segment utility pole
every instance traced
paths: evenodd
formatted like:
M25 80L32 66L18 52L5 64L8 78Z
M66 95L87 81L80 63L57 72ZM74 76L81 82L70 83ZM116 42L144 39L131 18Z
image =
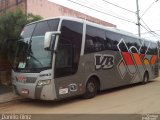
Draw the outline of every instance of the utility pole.
M136 0L137 12L137 20L138 32L139 38L141 36L140 29L140 22L139 9L139 5L138 0Z

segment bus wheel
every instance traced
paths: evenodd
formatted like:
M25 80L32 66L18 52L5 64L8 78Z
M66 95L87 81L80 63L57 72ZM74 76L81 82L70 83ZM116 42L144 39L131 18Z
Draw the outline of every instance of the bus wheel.
M146 84L148 82L149 78L148 72L144 72L146 73L144 74L142 84Z
M95 97L97 93L98 89L98 85L95 79L95 77L94 79L93 77L89 79L86 85L86 91L84 95L83 94L83 98L88 99Z

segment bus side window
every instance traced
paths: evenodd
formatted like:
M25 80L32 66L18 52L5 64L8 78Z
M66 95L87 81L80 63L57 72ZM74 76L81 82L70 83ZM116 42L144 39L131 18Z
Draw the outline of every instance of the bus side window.
M157 44L155 43L151 43L147 53L151 55L157 55L158 53Z
M141 48L140 53L142 54L150 54L150 50L149 48L147 53L146 52L149 44L150 43L144 40L142 45Z
M94 52L94 44L92 39L87 38L86 40L86 44L85 47L86 45L85 51L89 53L92 52Z
M86 35L85 48L84 53L86 54L96 52L102 51L106 49L104 44L105 38L105 31L102 29L101 29L87 25L86 30Z
M106 32L106 40L105 47L106 45L108 50L118 51L117 45L121 38L121 35L113 32L107 31Z
M55 78L67 76L75 74L77 72L79 63L81 47L82 39L83 24L81 23L67 20L63 20L61 30L61 35L60 35L57 47L56 57L55 64Z

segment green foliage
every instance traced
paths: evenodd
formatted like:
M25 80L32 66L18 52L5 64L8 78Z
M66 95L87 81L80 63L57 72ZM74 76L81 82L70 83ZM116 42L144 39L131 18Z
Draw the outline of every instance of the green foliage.
M27 18L20 10L17 10L15 13L11 12L6 12L6 13L1 15L0 20L0 40L1 44L3 42L8 38L17 38L19 33L20 33L20 31L25 24L26 24Z
M30 12L27 16L27 23L29 23L43 19L44 18L38 15L34 15L31 13Z
M36 21L42 19L42 17L38 15L36 15L30 14L26 15L19 9L18 9L14 12L8 12L1 14L0 15L0 60L2 57L6 59L6 57L9 61L13 61L13 59L15 48L15 41L18 40L18 37L21 31L25 25L31 22Z

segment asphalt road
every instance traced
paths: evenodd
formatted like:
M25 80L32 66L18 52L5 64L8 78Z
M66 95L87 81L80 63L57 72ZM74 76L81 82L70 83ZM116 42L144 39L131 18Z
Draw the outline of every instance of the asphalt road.
M27 99L23 100L25 101L20 101L11 103L3 104L0 105L0 113L15 113L36 114L140 114L149 113L160 114L160 77L144 85L138 84L118 88L104 91L97 95L95 98L91 99L85 100L79 97L78 98L74 98L57 102L33 100Z

